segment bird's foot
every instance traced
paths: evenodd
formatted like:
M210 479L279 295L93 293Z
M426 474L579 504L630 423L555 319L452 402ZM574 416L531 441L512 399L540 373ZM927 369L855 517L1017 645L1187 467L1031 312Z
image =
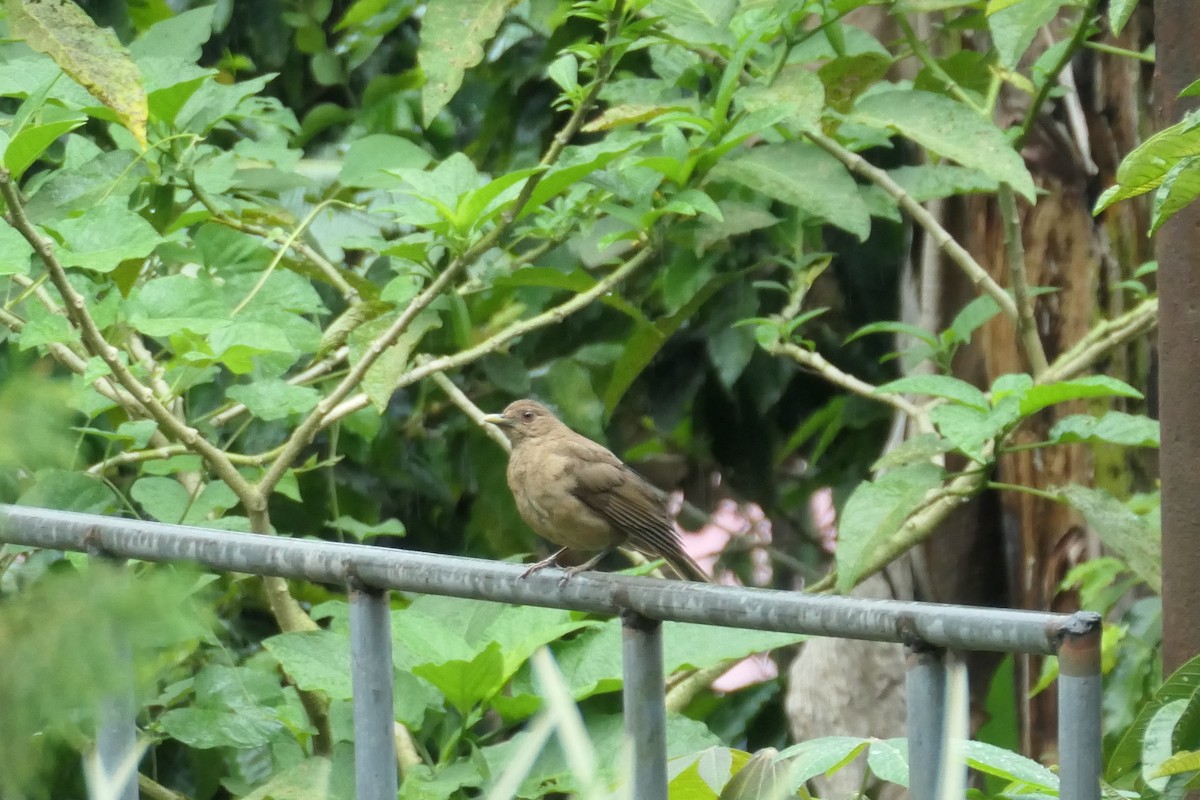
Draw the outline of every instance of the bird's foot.
M568 548L564 548L559 550L550 556L531 565L521 574L520 579L524 579L533 574L551 566L557 566L557 560Z

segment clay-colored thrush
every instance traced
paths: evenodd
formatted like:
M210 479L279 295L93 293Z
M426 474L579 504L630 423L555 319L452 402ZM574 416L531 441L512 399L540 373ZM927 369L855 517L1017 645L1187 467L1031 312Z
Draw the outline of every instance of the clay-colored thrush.
M568 549L601 552L586 562L566 570L560 585L578 572L585 571L618 546L626 546L650 556L664 559L681 578L709 582L707 574L685 553L662 494L607 449L570 429L539 403L527 399L513 402L500 414L486 415L484 420L498 426L513 445L506 475L521 517L541 536L563 547L555 554L530 566L522 577L557 563L557 558Z

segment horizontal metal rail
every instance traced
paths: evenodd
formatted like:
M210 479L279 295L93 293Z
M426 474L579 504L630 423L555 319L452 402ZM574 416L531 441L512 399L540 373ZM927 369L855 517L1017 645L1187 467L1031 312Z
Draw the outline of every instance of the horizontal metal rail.
M908 652L910 791L917 800L934 800L943 761L946 670L942 650L986 650L1060 655L1059 704L1060 800L1099 800L1100 744L1100 616L1083 612L1069 615L908 602L825 596L585 572L560 587L558 570L547 570L522 579L522 565L359 545L230 532L0 504L0 542L152 561L191 561L212 569L344 585L350 592L351 666L355 711L356 796L361 800L394 800L397 790L391 702L392 682L387 589L621 615L624 633L624 685L627 737L634 747L631 793L640 800L663 800L667 797L661 620L906 644ZM101 752L126 750L134 727L132 715L123 726L109 715L99 732ZM135 796L132 783L124 796Z
M170 560L191 561L218 570L413 592L612 614L632 611L651 619L899 643L921 642L940 648L1054 654L1067 633L1084 633L1099 625L1099 615L1083 612L1071 615L910 602L840 597L605 574L582 573L560 588L558 570L546 570L522 579L523 566L508 563L353 544L240 533L0 504L0 539L16 544L73 551L100 550L112 556L157 561Z

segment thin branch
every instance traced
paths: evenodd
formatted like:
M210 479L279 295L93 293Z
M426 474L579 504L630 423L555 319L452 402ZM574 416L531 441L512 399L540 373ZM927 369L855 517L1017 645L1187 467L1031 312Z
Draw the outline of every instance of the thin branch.
M945 70L925 45L923 38L917 35L903 12L897 12L892 15L899 25L912 52L929 72L933 76L943 83L948 92L958 100L980 114L984 113L985 109L977 104Z
M76 291L67 278L66 271L58 260L51 245L33 225L25 214L23 204L7 170L0 170L0 191L8 207L8 214L12 225L33 248L46 267L51 279L64 301L69 319L80 331L83 341L89 352L100 357L108 366L117 382L133 395L150 416L157 421L162 429L169 432L178 440L205 458L215 472L232 490L251 513L265 506L264 496L242 477L223 451L212 445L196 430L175 417L155 396L154 392L139 380L119 357L119 351L106 340L88 311L86 299Z
M78 375L86 374L87 361L73 350L63 343L49 343L45 345L49 353L57 362ZM141 404L130 394L120 387L115 385L106 377L100 377L92 384L92 388L110 400L128 409L142 409ZM18 335L24 327L25 321L8 311L0 308L0 322Z
M995 300L1004 314L1015 320L1017 316L1017 309L1013 299L931 214L884 171L872 165L860 156L848 150L835 141L812 128L805 133L812 141L835 157L852 171L861 175L881 188L894 199L915 222L927 231L937 245L967 276L977 288Z
M416 316L445 291L454 280L482 255L494 247L508 231L533 194L545 171L556 162L569 142L583 125L584 118L613 71L612 41L618 33L623 4L616 3L609 17L604 52L597 64L597 72L588 93L552 141L538 164L544 170L530 176L515 200L504 212L495 226L473 245L451 262L426 289L422 291L384 332L376 338L338 384L301 423L285 443L279 456L259 481L258 488L263 496L268 494L319 430L332 421L331 414L360 382L370 368L405 331Z
M1015 195L1009 183L1001 183L998 194L999 207L1003 221L1005 249L1017 312L1015 323L1018 339L1035 380L1047 370L1048 362L1034 319L1033 304L1030 294L1018 212Z
M1113 349L1125 345L1155 329L1158 323L1159 302L1157 298L1149 298L1115 319L1105 321L1095 326L1068 350L1059 356L1037 380L1041 385L1072 379L1090 370Z
M859 583L878 572L914 546L925 540L953 511L961 506L965 499L976 495L986 486L990 470L984 466L980 466L961 474L946 484L932 491L925 502L910 514L896 532L873 551L857 578ZM837 579L832 573L811 588L813 592L831 591ZM993 451L990 445L985 448L985 459L990 458Z
M431 379L465 415L478 425L485 433L506 451L511 451L511 444L500 430L484 421L484 412L454 384L452 380L443 373L432 374Z
M888 405L916 420L920 419L924 414L922 410L901 395L895 394L877 393L875 386L839 369L819 354L789 342L779 342L763 348L772 355L782 355L817 373L831 383L865 398Z
M1046 76L1029 106L1014 143L1015 149L1020 150L1031 131L1051 91L1058 83L1058 76L1082 46L1086 39L1092 17L1095 13L1098 0L1091 0L1082 12L1079 23L1075 29L1067 47L1062 50L1056 63L1047 71Z
M213 221L244 233L253 235L281 246L281 252L290 249L310 263L337 289L348 304L354 305L362 301L358 291L344 276L341 270L314 249L294 236L281 238L272 230L262 226L231 217L218 207L207 194L196 182L193 177L189 176L188 185L195 197L212 216Z
M584 292L576 295L569 300L532 318L512 324L478 345L448 356L438 357L417 365L398 380L397 389L403 388L438 373L462 367L498 350L509 341L541 328L560 323L567 317L590 304L597 298L612 290L615 286L648 261L654 250L648 245L637 254L615 271ZM325 427L367 406L370 402L365 394L360 393L333 407L322 421L321 426Z

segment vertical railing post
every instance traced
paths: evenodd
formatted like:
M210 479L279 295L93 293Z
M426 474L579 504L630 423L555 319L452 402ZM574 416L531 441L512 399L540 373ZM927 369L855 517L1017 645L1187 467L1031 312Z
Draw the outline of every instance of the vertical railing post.
M114 627L108 631L115 656L113 667L118 676L117 683L111 691L99 698L95 750L105 782L117 776L138 751L136 716L137 712L133 681L134 667L130 644L125 634ZM111 557L101 547L98 536L89 541L87 552L93 562L120 569L125 563L125 559ZM135 766L129 773L128 778L117 789L117 800L138 800L139 792L137 778L138 770Z
M1078 614L1062 629L1059 647L1058 712L1058 728L1060 763L1060 800L1100 800L1101 750L1101 643L1102 625L1098 615Z
M104 779L108 780L120 773L137 751L136 706L131 678L100 699L96 738L96 752ZM120 634L114 632L114 648L118 655L118 669L123 676L132 676L133 666L128 644ZM120 800L138 800L139 794L137 779L138 770L134 767L120 786L116 797Z
M624 686L623 695L626 735L631 745L633 761L631 797L641 800L667 800L665 693L661 622L649 619L633 612L626 612L621 615Z
M356 796L359 800L395 800L398 793L398 777L395 744L390 609L388 591L374 591L352 584L349 588L349 613L351 648L351 671L354 713Z
M935 800L938 795L938 785L941 773L941 761L944 751L945 724L946 670L943 652L919 642L906 645L906 719L908 743L910 796L915 800Z

